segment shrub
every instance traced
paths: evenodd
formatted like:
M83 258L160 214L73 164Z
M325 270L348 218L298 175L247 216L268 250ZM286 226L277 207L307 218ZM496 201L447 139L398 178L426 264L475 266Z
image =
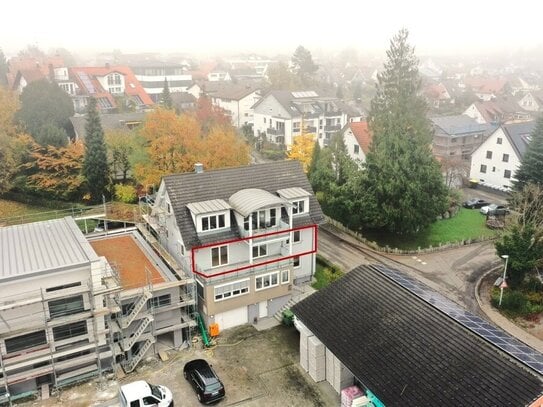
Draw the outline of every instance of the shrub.
M116 185L115 186L115 195L116 199L122 202L127 203L135 203L137 199L136 189L133 186L129 185L118 184Z

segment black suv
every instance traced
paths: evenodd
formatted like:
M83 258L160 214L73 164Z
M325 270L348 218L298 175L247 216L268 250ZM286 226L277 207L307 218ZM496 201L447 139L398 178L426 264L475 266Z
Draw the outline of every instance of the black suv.
M224 386L213 369L206 360L200 359L195 359L185 364L183 371L185 377L191 384L196 392L199 401L206 404L217 401L225 397L225 391Z

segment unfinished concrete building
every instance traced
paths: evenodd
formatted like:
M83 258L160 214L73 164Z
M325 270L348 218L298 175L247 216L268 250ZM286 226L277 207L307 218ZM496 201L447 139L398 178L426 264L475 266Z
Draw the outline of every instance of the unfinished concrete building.
M73 218L60 219L0 228L0 404L39 392L45 397L51 390L122 368L126 372L133 371L144 355L158 352L157 338L173 347L178 347L191 336L191 330L195 325L192 315L194 307L194 281L179 274L174 264L161 257L135 228L111 235L84 237Z

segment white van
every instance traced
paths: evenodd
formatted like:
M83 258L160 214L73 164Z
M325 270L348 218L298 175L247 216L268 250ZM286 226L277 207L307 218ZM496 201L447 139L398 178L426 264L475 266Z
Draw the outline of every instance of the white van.
M137 381L121 386L119 393L120 407L142 407L146 406L161 407L174 407L173 397L171 391L164 386L150 384L142 380L141 381Z

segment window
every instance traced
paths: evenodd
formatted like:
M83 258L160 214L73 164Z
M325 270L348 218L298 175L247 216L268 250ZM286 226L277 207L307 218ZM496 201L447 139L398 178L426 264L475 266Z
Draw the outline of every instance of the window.
M354 145L354 154L359 154L359 145Z
M482 164L481 164L480 168L480 172L482 173L486 173L487 167L486 165Z
M289 270L287 269L281 271L281 283L288 283L289 281Z
M44 345L47 343L45 329L40 331L34 332L6 339L5 341L6 351L8 353L12 353L42 345Z
M492 159L492 151L487 151L486 154L486 158L488 159Z
M293 267L296 268L300 267L300 258L301 257L297 256L293 258Z
M219 215L212 215L204 217L202 217L202 231L214 230L217 229L224 228L225 226L225 217L224 213Z
M216 267L228 264L228 246L224 245L225 246L216 247L212 248L211 252L212 260L212 267Z
M131 313L132 309L134 308L135 304L134 302L130 302L128 303L122 304L121 310L123 315L126 316Z
M296 243L301 241L301 231L299 230L293 232L293 243Z
M171 305L171 296L170 294L167 294L156 297L153 297L148 300L147 305L147 309L163 307L166 306Z
M511 171L509 170L504 170L504 178L511 178Z
M119 74L115 73L116 74L110 74L107 81L109 86L116 85L121 85L121 77Z
M51 292L65 289L74 287L81 286L81 282L74 282L76 283L71 283L53 287L46 288L46 292Z
M180 241L177 242L179 254L181 255L185 255L185 248L182 242Z
M509 154L503 154L502 161L505 162L509 162Z
M297 214L304 213L305 211L305 201L301 200L302 201L294 201L293 204L293 208L292 212L293 214Z
M274 272L263 275L255 277L255 287L256 291L269 288L280 285L279 284L279 271Z
M273 209L270 209L270 214L269 223L270 227L276 226L277 225L277 221L276 216L277 211L275 208L271 208Z
M261 245L257 245L253 246L252 251L252 257L255 258L263 257L267 255L267 245L265 244L259 244Z
M56 300L52 300L48 302L50 318L54 318L62 316L75 314L84 311L83 295L77 295L79 296L70 297Z
M266 117L264 117L263 120L264 123L266 123Z
M81 321L73 323L56 327L53 328L53 334L55 341L57 341L87 334L88 333L87 328L87 321Z
M247 231L249 230L251 216L248 216L244 218L244 230Z
M502 144L502 138L498 137L497 140L497 144Z
M218 286L214 286L214 295L215 301L218 301L238 296L245 294L249 292L249 279L237 281L231 283Z
M171 207L170 203L165 204L167 205L167 213L171 213Z

